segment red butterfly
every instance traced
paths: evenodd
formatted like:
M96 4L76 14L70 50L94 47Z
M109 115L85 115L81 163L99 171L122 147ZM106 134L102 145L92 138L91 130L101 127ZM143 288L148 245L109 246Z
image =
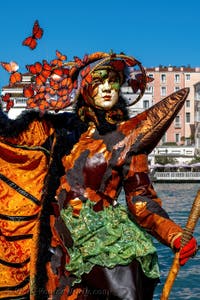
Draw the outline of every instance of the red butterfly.
M56 81L52 78L50 78L49 83L51 88L55 90L58 90L60 87L60 83Z
M68 94L68 90L66 88L62 88L57 91L58 96L62 96L60 97L65 96Z
M33 87L29 85L30 86L24 87L23 92L24 97L29 98L34 96L34 91Z
M46 100L42 99L39 99L31 98L27 101L27 108L35 108L35 107L39 108L40 112L41 113L42 113L51 106L49 104Z
M27 37L27 39L26 37L22 43L22 45L27 46L32 50L36 48L37 44L37 40L42 38L43 34L43 29L39 26L39 22L36 20L34 23L32 31L32 35Z
M83 88L86 84L90 84L91 83L93 78L92 77L92 76L90 72L91 71L90 66L87 66L86 68L81 71L81 75L83 79L82 78L81 85Z
M48 60L43 60L43 71L48 72L48 75L46 72L46 76L50 76L51 72L53 68L47 61Z
M40 62L36 62L35 64L31 65L26 65L27 70L34 75L35 75L35 78L36 84L40 86L40 85L44 84L47 80L47 79L51 74L52 67L45 61L44 60L42 65Z
M39 62L34 63L36 64L30 65L26 65L27 70L34 75L37 75L41 73L42 69L42 64Z
M144 75L140 73L138 74L135 75L135 76L138 81L143 81L144 80L148 83L153 81L154 79L154 78L149 76L145 76L145 77L144 79Z
M26 103L28 109L29 108L33 108L37 107L37 103L35 102L34 98L29 98Z
M52 72L51 77L53 80L58 82L62 80L62 78L63 72L61 68L55 68L57 69L53 69Z
M79 66L77 67L81 67L84 66L84 62L79 58L80 57L74 56L74 59L75 63Z
M46 86L45 91L47 94L45 95L48 95L49 98L49 95L55 95L56 94L56 90L49 86Z
M64 77L60 83L61 88L65 87L69 88L67 89L73 88L72 83L72 81L70 77Z
M120 60L114 60L113 62L112 60L110 64L118 71L120 71L124 70L125 66L125 65L124 61Z
M136 60L133 58L126 58L125 60L127 65L130 67L132 67L138 64L137 60Z
M21 73L17 72L18 68L19 70L19 66L16 62L12 61L10 63L4 62L0 62L0 63L5 70L10 73L11 73L10 78L9 80L11 85L15 84L17 82L21 82L22 78L22 77Z
M50 102L51 109L52 107L55 111L56 112L57 112L62 109L66 107L68 104L69 106L69 101L67 96L62 96L64 97L59 97L58 100L57 100L52 99Z
M62 54L60 51L56 50L56 53L57 59L55 59L51 61L51 65L57 66L60 67L63 65L63 60L64 62L67 58L67 56Z
M3 97L2 95L2 99L5 103L6 101L6 111L8 112L10 109L11 108L14 106L14 101L10 99L11 95L10 93L6 93Z
M138 80L134 79L129 79L128 83L131 87L134 93L136 93L140 88L140 82Z

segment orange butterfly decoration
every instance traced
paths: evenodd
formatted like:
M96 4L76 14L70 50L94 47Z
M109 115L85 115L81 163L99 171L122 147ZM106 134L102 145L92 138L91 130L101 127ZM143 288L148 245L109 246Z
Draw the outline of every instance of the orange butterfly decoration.
M140 74L136 74L135 76L138 81L143 81L144 76L142 75L144 74L138 73ZM153 81L155 79L153 77L147 76L146 75L145 81L148 83Z
M81 87L83 87L87 84L90 84L91 83L93 79L91 73L90 74L91 69L90 66L87 66L86 68L81 71L82 80L81 83Z
M40 62L36 62L35 64L31 65L26 65L27 70L35 76L35 80L36 84L40 86L40 85L44 84L47 80L47 79L51 74L52 67L44 60L42 65Z
M2 95L2 101L6 102L6 111L8 112L10 109L11 108L14 106L14 101L10 99L11 95L10 93L6 93L3 97Z
M60 83L61 88L67 88L69 92L71 92L73 88L73 86L72 79L69 77L65 77L65 79L64 77Z
M52 78L51 78L49 82L50 87L54 90L58 90L60 87L60 83L56 81Z
M23 88L23 96L27 98L30 98L34 96L34 88L30 85L28 86Z
M61 67L63 65L63 61L67 60L67 56L62 54L60 51L56 50L56 56L58 57L50 62L52 64L50 65Z
M118 71L120 71L124 70L125 66L125 62L121 60L114 60L113 62L112 60L110 64Z
M60 80L61 82L63 73L62 68L56 68L52 70L51 78L55 81L59 82Z
M40 74L42 70L42 64L39 62L34 63L36 64L30 65L26 65L27 70L34 75Z
M43 30L40 26L38 21L37 19L34 23L32 30L32 35L27 37L27 39L26 37L22 43L22 45L29 47L31 50L35 49L37 45L37 40L42 38L43 34Z
M0 62L1 66L8 72L11 73L9 81L11 86L12 85L13 85L18 82L21 82L22 78L22 77L21 73L17 72L18 68L19 70L19 66L16 62L12 61L10 63L4 62Z
M132 67L138 64L138 62L134 59L133 58L131 59L127 57L125 59L127 66Z
M57 112L62 109L66 107L66 105L70 103L68 96L67 95L65 96L60 97L56 100L52 99L51 98L50 105L55 111L56 112Z
M26 103L28 109L29 108L36 108L38 106L34 99L34 97L33 99L32 97L28 99Z
M140 90L144 90L146 86L146 84L153 81L154 79L152 77L146 76L144 78L144 75L140 73L138 74L136 74L135 77L137 79L130 79L128 82L129 84L132 88L134 93L136 93L140 88Z
M27 69L33 76L32 84L25 88L23 91L24 96L28 98L27 103L27 107L32 108L36 107L43 111L47 109L52 109L56 111L56 112L70 104L70 99L69 95L73 89L74 85L69 75L69 71L70 69L65 66L64 61L68 58L56 49L56 54L57 58L49 62L44 59L42 63L41 62L37 62L31 65L26 65ZM76 60L82 65L79 58Z
M78 67L80 67L84 66L84 62L79 58L80 57L74 56L74 60Z

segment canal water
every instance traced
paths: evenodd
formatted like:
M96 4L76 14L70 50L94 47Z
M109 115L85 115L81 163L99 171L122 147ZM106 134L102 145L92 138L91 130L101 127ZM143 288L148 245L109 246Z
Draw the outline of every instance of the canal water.
M178 224L183 227L185 227L187 220L188 215L197 192L200 187L200 183L193 184L189 183L161 183L154 183L154 187L157 192L158 196L162 199L163 206L168 213L171 219L172 219ZM182 266L175 281L170 294L169 300L200 300L200 249L196 256L188 261L186 265ZM153 300L159 300L162 292L163 287L171 265L173 260L174 255L171 249L163 245L156 240L153 241L157 249L158 253L161 277L160 278L160 282L156 288ZM200 222L199 220L195 229L194 234L200 246ZM120 198L122 202L123 193Z
M188 215L190 211L192 204L197 192L200 188L200 184L188 184L184 183L174 184L173 183L167 184L160 184L156 183L154 186L159 196L162 200L163 206L166 210L171 218L177 223L183 227L185 227L187 220ZM170 295L169 300L200 300L200 250L195 257L189 260L187 264L182 267L179 272L171 291ZM165 246L160 244L159 242L155 241L155 244L158 251L159 260L161 275L161 283L157 286L154 297L154 300L159 300L162 290L165 281L174 256L171 250ZM199 220L195 229L194 234L200 246L200 222Z

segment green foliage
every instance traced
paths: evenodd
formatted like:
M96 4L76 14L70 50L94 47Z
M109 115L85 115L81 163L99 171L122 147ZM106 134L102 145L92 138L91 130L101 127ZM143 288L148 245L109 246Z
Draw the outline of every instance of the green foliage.
M172 157L166 156L167 155L163 156L155 156L155 163L162 164L162 165L169 164L175 164L177 163L177 159L176 159Z
M200 162L200 156L196 156L191 160L190 164L192 164Z

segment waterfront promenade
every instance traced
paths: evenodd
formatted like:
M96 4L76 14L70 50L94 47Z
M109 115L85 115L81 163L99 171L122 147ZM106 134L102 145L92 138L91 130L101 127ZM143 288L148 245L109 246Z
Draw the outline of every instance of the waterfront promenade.
M169 171L159 172L156 171L155 173L151 175L151 180L154 182L161 182L165 183L172 182L188 182L186 183L195 182L200 182L200 172L191 171L183 172L179 171L173 172Z

